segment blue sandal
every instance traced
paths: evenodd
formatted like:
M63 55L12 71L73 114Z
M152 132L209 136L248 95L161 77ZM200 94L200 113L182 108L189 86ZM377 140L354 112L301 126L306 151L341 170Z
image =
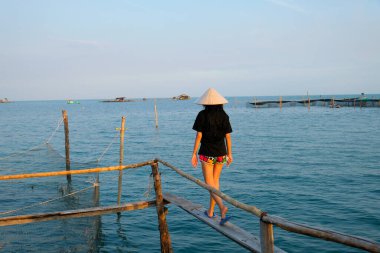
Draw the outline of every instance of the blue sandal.
M221 226L222 226L232 218L231 216L226 216L226 217L221 219L219 223Z
M214 212L213 216L209 216L208 213L207 209L206 211L205 209L204 214L209 218L215 218L216 216Z

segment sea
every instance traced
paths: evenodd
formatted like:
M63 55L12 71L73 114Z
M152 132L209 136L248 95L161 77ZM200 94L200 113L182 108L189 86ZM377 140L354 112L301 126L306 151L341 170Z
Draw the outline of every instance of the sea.
M294 222L366 238L380 243L380 108L350 107L333 108L320 106L304 106L276 108L256 108L248 103L253 101L253 97L226 97L230 101L224 108L229 116L233 131L231 135L234 161L230 166L223 169L220 181L221 191L241 202L255 206L261 210ZM69 127L71 170L78 169L119 165L121 117L126 116L126 127L124 143L124 164L136 163L159 158L195 177L203 179L201 167L193 168L190 162L195 135L192 129L195 118L202 107L194 103L195 99L178 101L168 98L136 99L132 102L114 103L105 103L100 100L79 100L72 104L61 101L18 101L0 105L0 175L17 174L65 170L65 140L62 119L62 111L67 110ZM0 252L160 252L160 241L156 208L91 217L57 220L0 227ZM118 171L99 173L99 186L96 187L97 174L73 175L69 185L65 176L0 181L0 217L72 210L97 206L117 205ZM167 220L174 252L249 252L175 205L168 205ZM358 249L285 231L274 226L274 238L276 246L288 252L364 252ZM150 165L136 169L124 170L123 175L121 203L151 200L155 198ZM160 164L163 190L207 207L209 199L208 192ZM227 203L232 223L254 235L259 237L259 218ZM278 97L258 97L254 100L278 100ZM305 99L299 95L282 99ZM334 95L335 99L355 96ZM158 128L155 119L155 104L157 109ZM370 95L376 98L380 99L380 95Z

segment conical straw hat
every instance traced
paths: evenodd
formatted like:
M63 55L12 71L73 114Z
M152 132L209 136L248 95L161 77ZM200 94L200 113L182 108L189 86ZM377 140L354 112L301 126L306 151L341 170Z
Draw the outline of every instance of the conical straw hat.
M213 88L209 88L200 98L195 101L195 103L203 105L216 105L225 104L229 102Z

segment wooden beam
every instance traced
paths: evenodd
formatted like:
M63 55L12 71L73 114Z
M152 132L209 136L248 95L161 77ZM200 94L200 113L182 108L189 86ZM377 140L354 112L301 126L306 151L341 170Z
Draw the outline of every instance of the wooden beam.
M141 201L139 202L129 203L122 205L114 205L110 206L89 208L56 212L35 214L28 215L14 216L5 217L0 219L0 226L6 226L19 224L23 224L35 222L40 222L44 221L55 220L71 218L77 218L93 216L102 215L111 213L115 213L124 211L128 211L144 209L156 205L156 201Z
M366 239L358 237L345 234L338 232L325 229L318 228L314 228L306 225L299 224L294 222L288 221L280 217L270 215L266 215L262 217L263 221L273 224L287 231L305 235L322 239L335 242L349 246L365 250L371 252L380 252L380 245L373 241Z
M80 174L95 173L113 171L123 169L121 170L141 167L153 164L154 162L153 160L149 160L149 161L138 163L121 166L102 167L98 168L85 169L77 170L66 171L46 172L24 174L6 175L0 176L0 180L12 180L17 179L34 178L43 177L60 176L67 175Z
M203 213L207 210L205 208L198 204L193 203L185 199L179 197L175 195L168 193L164 193L164 199L172 204L174 204L192 215L214 229L235 242L241 246L247 249L252 252L260 253L261 249L260 242L258 238L248 232L229 222L227 222L224 226L219 225L220 217L209 218ZM284 251L276 247L274 252L284 252Z

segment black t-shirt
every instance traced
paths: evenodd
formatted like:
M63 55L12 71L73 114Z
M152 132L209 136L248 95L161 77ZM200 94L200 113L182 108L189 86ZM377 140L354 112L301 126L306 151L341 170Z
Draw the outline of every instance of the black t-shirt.
M229 117L224 110L203 110L198 113L192 129L198 132L202 132L201 146L198 153L207 156L217 157L218 156L223 156L227 154L226 146L225 141L225 135L232 132L231 123L230 125Z

